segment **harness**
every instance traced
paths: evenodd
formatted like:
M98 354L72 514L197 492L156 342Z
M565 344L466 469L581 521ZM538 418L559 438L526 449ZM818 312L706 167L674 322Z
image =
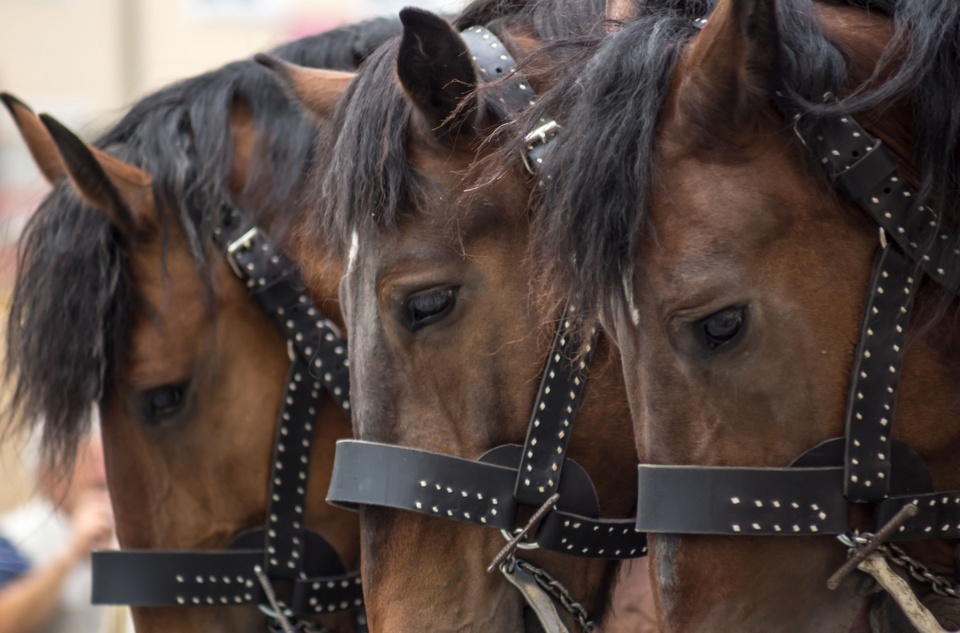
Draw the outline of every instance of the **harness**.
M921 457L908 445L891 439L907 329L919 281L924 274L954 294L960 289L960 250L952 246L954 236L899 173L896 157L846 113L805 120L778 91L773 99L793 124L798 137L821 165L837 188L857 205L880 229L880 246L874 260L851 377L844 437L829 440L798 457L790 467L775 468L639 465L637 529L654 533L729 535L838 535L854 552L872 541L872 551L890 540L889 551L901 552L892 542L960 537L960 491L934 491L931 475ZM850 534L849 511L850 503L873 504L877 536Z
M324 390L349 414L349 379L345 340L306 295L300 272L268 239L260 228L234 208L226 208L213 236L231 267L286 339L290 361L274 445L269 496L265 527L240 534L226 550L131 550L94 552L93 557L93 603L156 607L257 605L271 618L273 628L290 631L290 620L362 607L360 572L347 572L335 549L320 534L303 527L308 474L318 406ZM288 599L278 599L274 582L289 585Z
M547 632L566 631L549 598L543 601L545 590L574 616L585 631L594 628L582 607L571 609L569 593L560 597L554 590L559 584L530 563L514 558L515 549L543 549L580 557L611 559L628 559L646 555L646 537L635 526L635 519L601 519L596 491L585 469L566 456L597 332L592 332L585 357L576 357L584 341L570 337L566 311L561 318L533 408L524 445L511 444L494 447L475 460L406 447L358 440L339 440L327 501L353 509L360 505L387 507L501 530L509 543L494 564L521 592ZM499 81L491 90L490 105L496 115L508 122L536 98L529 83L516 71L516 63L502 42L488 29L476 25L461 33L483 81ZM527 136L526 164L533 172L542 162L543 147L559 128L551 120ZM524 528L516 527L521 508L538 509L537 517Z

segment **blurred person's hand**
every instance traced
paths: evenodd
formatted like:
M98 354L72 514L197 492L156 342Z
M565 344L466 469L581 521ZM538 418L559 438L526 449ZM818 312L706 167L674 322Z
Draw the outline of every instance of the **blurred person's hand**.
M77 494L71 509L69 517L73 533L73 539L70 545L70 551L77 560L84 558L93 550L109 547L113 536L114 526L112 511L108 495L102 490L92 489Z

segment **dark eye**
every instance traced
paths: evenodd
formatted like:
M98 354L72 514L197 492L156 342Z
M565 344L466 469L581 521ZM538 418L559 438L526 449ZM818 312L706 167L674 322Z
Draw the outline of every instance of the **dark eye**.
M702 332L704 342L710 351L716 350L736 340L742 331L746 320L746 309L742 307L731 307L720 311L700 321L698 325Z
M451 312L455 304L457 288L451 287L445 287L431 290L412 295L406 299L404 306L404 316L408 328L414 331L437 322L441 320Z
M140 398L141 417L145 423L151 426L156 426L177 415L182 410L185 399L185 385L168 385L142 392Z

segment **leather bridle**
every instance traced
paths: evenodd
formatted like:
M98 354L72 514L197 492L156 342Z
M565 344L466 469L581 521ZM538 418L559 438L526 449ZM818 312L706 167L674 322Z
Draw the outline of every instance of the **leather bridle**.
M289 620L362 607L362 591L359 572L347 572L335 549L318 533L304 527L309 470L318 406L325 390L350 415L349 382L345 340L308 297L299 271L268 239L263 230L236 208L225 208L213 237L233 270L286 339L290 361L282 404L279 410L265 527L240 534L227 550L130 550L95 552L93 556L93 603L159 607L257 605L274 620Z
M896 158L880 141L871 137L851 115L839 114L805 118L779 91L774 100L794 126L796 133L839 190L857 205L880 228L880 246L874 261L851 378L844 437L829 440L800 456L789 468L773 468L639 465L638 529L654 533L730 535L843 535L852 531L849 516L850 504L873 504L876 527L887 525L908 504L916 505L918 513L888 536L892 542L960 537L960 491L934 491L930 473L920 456L908 445L891 439L906 333L919 282L923 274L955 294L960 286L960 250L955 250L953 231L946 227L899 172Z
M515 443L496 447L475 460L406 447L359 440L339 440L327 501L350 508L365 505L385 507L502 530L508 539L518 530L518 514L521 508L537 509L549 505L549 510L520 547L545 549L574 556L607 559L628 559L646 555L646 537L634 528L635 519L600 519L596 491L584 468L566 456L596 335L594 331L585 356L577 356L584 342L569 335L570 324L563 315L544 371L523 447ZM461 33L484 82L498 82L486 89L489 105L503 121L511 120L535 101L533 88L516 70L516 63L505 46L488 28L474 25ZM555 122L545 123L528 137L527 163L532 172L541 162L542 148L557 130Z

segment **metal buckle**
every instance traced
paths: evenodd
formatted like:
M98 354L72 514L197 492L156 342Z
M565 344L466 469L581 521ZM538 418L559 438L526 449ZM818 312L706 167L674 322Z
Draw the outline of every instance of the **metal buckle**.
M259 234L259 227L254 226L227 246L227 254L233 254L240 249L248 247L250 242Z
M523 528L516 528L515 532L513 533L505 529L500 530L503 537L504 537L508 544L511 544L522 532L525 537L525 532ZM525 541L521 540L511 546L521 550L527 550L527 551L539 549L539 544L534 541Z
M524 164L529 173L535 174L536 172L530 160L529 153L538 146L545 144L559 133L560 129L560 125L554 120L550 120L532 131L525 136L523 140L525 146L525 150L522 154Z
M237 239L229 243L226 248L226 258L228 263L238 278L244 280L248 278L248 275L244 274L235 260L234 255L242 249L248 248L250 244L259 234L259 228L254 226L243 234Z
M501 549L487 569L487 573L491 572L507 559L518 549L525 550L539 549L539 544L535 541L525 541L526 536L534 534L543 518L553 509L560 497L559 493L553 493L531 517L525 526L516 529L513 534L502 528L501 533L507 541L506 545Z

